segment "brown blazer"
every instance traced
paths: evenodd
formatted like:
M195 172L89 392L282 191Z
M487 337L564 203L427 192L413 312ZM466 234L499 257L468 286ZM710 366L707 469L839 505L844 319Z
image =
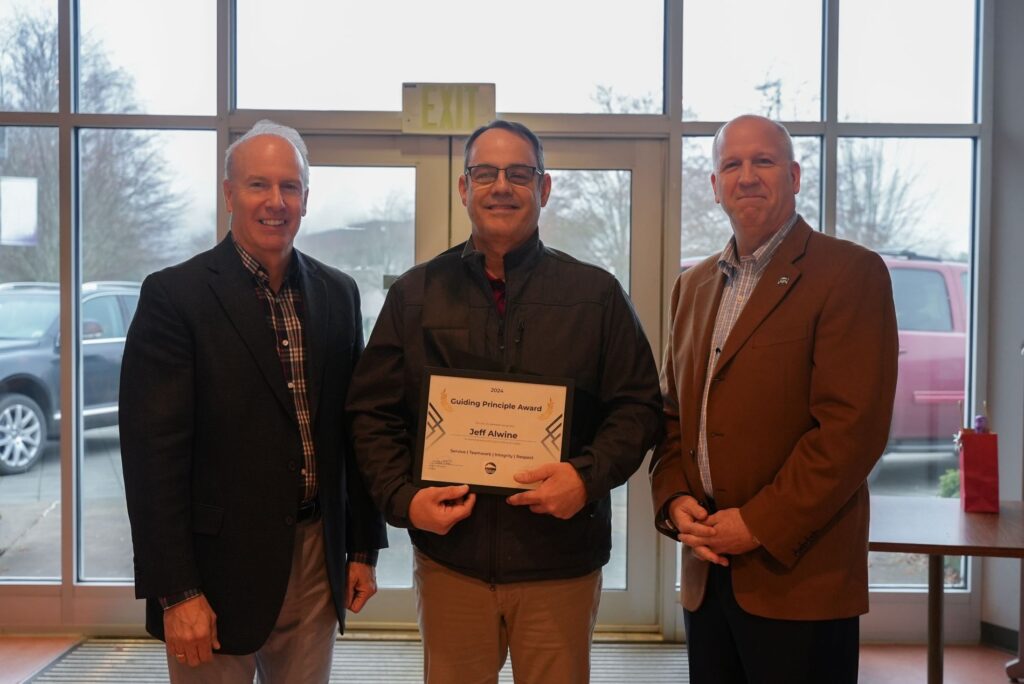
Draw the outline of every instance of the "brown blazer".
M739 507L744 520L763 546L730 559L734 592L739 605L751 614L780 619L835 619L868 612L867 568L869 501L866 478L887 443L897 376L898 338L890 279L881 257L863 247L815 232L800 218L779 247L723 347L708 396L707 429L715 503L719 509ZM714 322L725 282L715 255L678 276L671 298L669 340L661 375L667 435L653 455L650 472L656 521L660 531L676 538L662 517L666 503L681 492L705 501L696 458L702 396ZM695 611L702 603L708 565L682 546L682 604Z

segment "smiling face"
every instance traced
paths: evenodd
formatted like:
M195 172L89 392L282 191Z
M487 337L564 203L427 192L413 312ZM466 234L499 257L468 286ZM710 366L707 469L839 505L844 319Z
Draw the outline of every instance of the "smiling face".
M761 117L747 116L730 121L719 133L717 147L717 162L711 180L716 200L730 219L741 254L749 254L769 239L795 213L795 197L800 187L800 167L792 158L791 148L785 134L775 123Z
M244 250L269 269L288 258L291 252L292 244L306 210L308 191L302 183L302 157L292 144L283 138L273 135L258 135L240 144L233 152L230 176L222 182L227 210L231 215L231 228L234 238Z
M473 182L464 174L459 179L459 190L463 204L467 207L476 246L485 251L492 248L505 254L526 241L537 227L541 208L546 205L550 193L551 179L549 175L537 176L526 186L509 183L505 173L500 173L493 184L484 185ZM516 133L501 128L494 128L484 132L474 141L468 157L468 166L487 165L502 168L517 164L538 167L538 162L530 142Z

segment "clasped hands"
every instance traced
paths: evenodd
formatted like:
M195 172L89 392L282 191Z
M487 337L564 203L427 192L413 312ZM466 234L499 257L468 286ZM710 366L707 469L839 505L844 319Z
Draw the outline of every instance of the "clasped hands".
M668 512L670 519L678 532L677 539L692 549L694 554L700 559L723 566L729 566L728 556L742 554L757 548L760 544L745 524L738 508L727 508L710 515L693 496L683 495L671 501Z
M522 484L541 483L534 489L520 492L508 497L505 502L514 506L527 506L534 513L551 515L560 519L572 518L586 504L586 491L583 482L575 468L567 462L546 464L514 474L516 481ZM469 492L468 484L443 487L429 487L421 489L412 497L409 509L409 519L415 528L441 535L447 534L454 525L471 514L476 501L476 495Z

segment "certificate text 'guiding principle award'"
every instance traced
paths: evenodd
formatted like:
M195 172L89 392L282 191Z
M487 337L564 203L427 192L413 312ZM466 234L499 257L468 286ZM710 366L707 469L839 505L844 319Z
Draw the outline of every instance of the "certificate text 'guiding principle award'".
M535 488L538 484L524 485L514 481L514 473L566 459L573 389L571 380L526 375L426 368L424 384L425 390L416 455L415 478L418 484L431 485L469 484L473 491L504 494Z

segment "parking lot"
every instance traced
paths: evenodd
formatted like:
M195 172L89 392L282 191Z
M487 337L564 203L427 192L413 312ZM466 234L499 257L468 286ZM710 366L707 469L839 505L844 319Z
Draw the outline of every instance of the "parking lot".
M53 442L39 464L27 473L0 477L0 579L28 578L37 579L58 577L60 573L60 540L61 524L59 448ZM133 574L130 530L125 506L117 427L85 431L81 482L83 578L130 580ZM957 468L952 448L944 452L886 454L872 480L872 494L935 496L938 491L938 478L949 468ZM871 554L871 583L924 584L926 575L926 558L907 554ZM378 572L381 586L408 586L411 551L405 531L391 529L389 536L392 547L384 554ZM625 569L615 558L606 569L606 585L613 586L625 582ZM616 526L615 546L621 549L625 541L623 526ZM626 497L616 497L616 504L624 508Z

